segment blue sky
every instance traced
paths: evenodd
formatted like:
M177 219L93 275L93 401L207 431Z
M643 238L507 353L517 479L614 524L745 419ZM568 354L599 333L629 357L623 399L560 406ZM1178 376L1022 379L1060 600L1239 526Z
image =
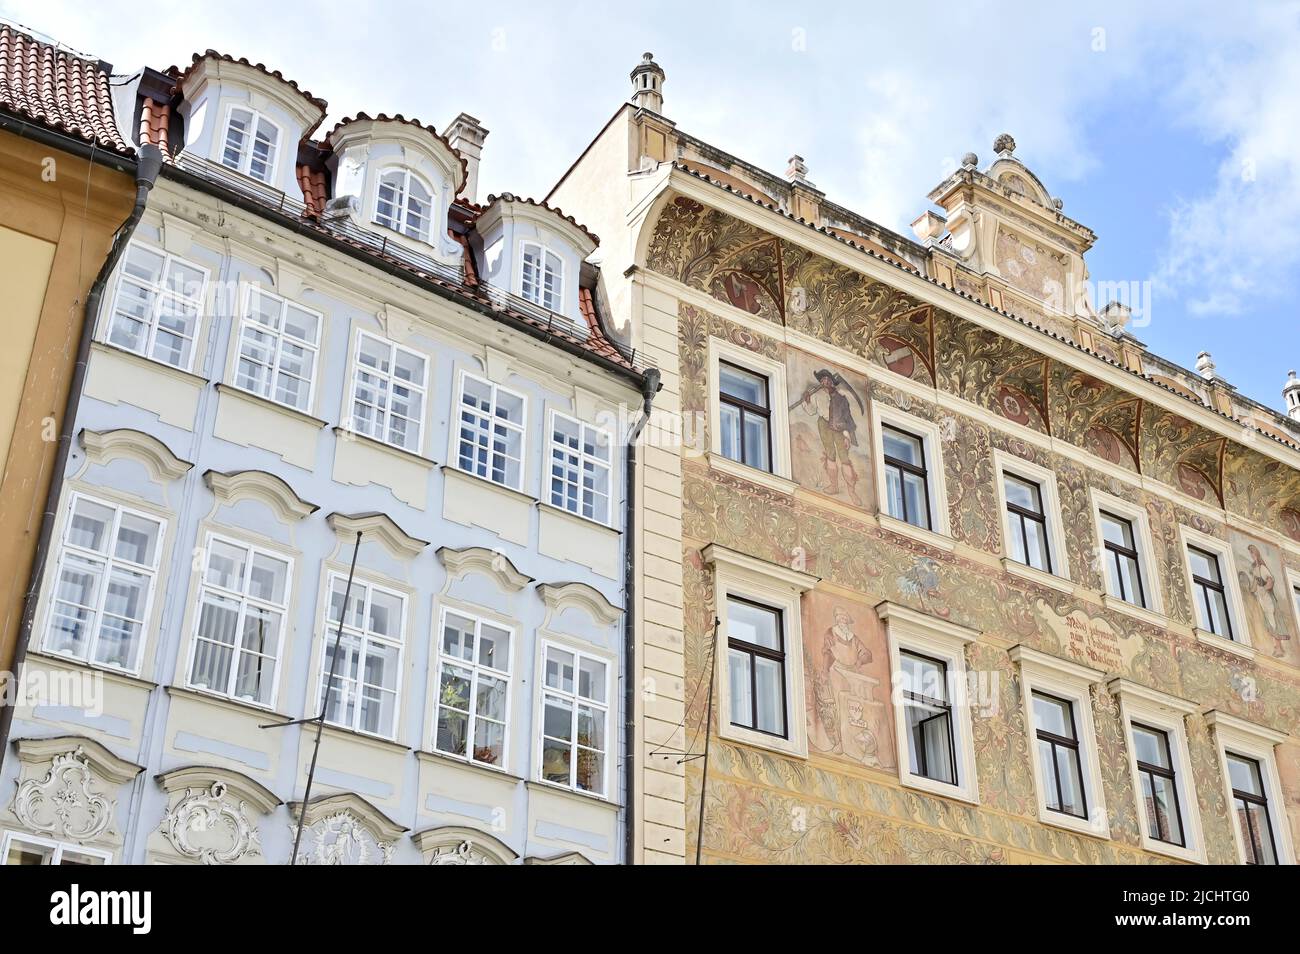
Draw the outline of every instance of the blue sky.
M1246 394L1277 408L1286 373L1300 357L1300 2L1252 3L817 3L661 2L643 6L571 2L264 2L238 0L176 12L169 20L117 0L87 5L36 0L0 0L0 13L126 71L144 63L162 69L208 47L268 64L330 102L332 121L360 110L406 113L443 128L460 110L471 112L489 128L480 188L542 196L629 92L627 73L647 49L666 70L665 113L686 131L779 174L793 152L805 156L812 180L835 201L910 235L907 224L928 206L924 195L973 150L986 165L997 133L1013 133L1019 156L1065 204L1064 211L1100 236L1087 261L1094 281L1150 282L1150 324L1133 330L1152 350L1190 368L1200 350L1212 351L1220 374Z

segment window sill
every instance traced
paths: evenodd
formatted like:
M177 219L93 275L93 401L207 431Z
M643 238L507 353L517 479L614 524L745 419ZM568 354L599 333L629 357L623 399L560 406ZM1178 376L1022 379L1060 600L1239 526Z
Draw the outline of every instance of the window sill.
M1257 650L1245 644L1211 632L1196 627L1194 633L1197 641L1206 646L1236 655L1249 661L1255 661L1257 654Z
M437 465L448 478L470 482L477 486L483 486L495 489L527 503L534 504L539 502L531 495L523 491L491 480L463 470L452 464Z
M415 753L418 759L436 765L453 765L475 771L480 771L494 777L511 782L524 782L523 778L510 772L505 768L471 760L467 758L425 749L416 749Z
M602 795L576 790L572 788L543 780L527 780L524 787L531 792L543 792L577 800L584 804L599 806L611 809L617 809L621 807L618 803Z
M168 695L175 695L219 706L244 715L253 715L270 722L283 721L287 722L294 718L269 706L264 706L241 699L236 699L203 689L169 684L166 688Z
M1064 593L1073 595L1075 591L1075 585L1071 580L1027 565L1008 557L1003 557L1001 562L1005 571L1010 574L1018 576L1026 580L1056 589Z
M1094 824L1089 819L1081 819L1050 810L1039 804L1038 819L1044 824L1052 827L1103 840L1110 840L1111 836L1108 823Z
M72 656L45 649L30 650L25 654L29 657L41 659L50 662L102 674L106 679L130 686L151 690L157 687L157 683L144 678L140 674L117 668L98 664Z
M978 790L972 791L970 786L961 787L930 779L926 777L914 775L908 772L901 772L900 781L905 788L926 794L950 799L973 805L979 805Z
M1154 626L1168 630L1172 628L1172 621L1162 613L1127 602L1108 593L1103 593L1102 598L1103 605L1106 609L1117 611Z
M614 537L622 536L622 530L596 520L586 517L545 501L539 500L535 505L540 509L556 515L564 519L575 522L576 525L586 528L591 528Z
M782 738L764 733L745 729L725 722L720 725L717 733L719 738L732 743L765 749L800 759L808 759L808 754L806 740L802 738L798 739Z
M260 407L267 408L290 416L294 419L321 429L328 427L328 422L318 418L308 413L246 390L235 385L224 382L218 382L215 386L219 393L223 396L227 394L236 399L246 401Z
M1177 846L1152 839L1144 833L1142 837L1142 846L1143 850L1166 857L1186 862L1205 865L1206 861L1202 852L1194 848L1181 848Z
M911 524L883 512L879 512L878 517L881 528L899 535L906 536L946 552L954 552L956 548L956 542L953 538Z
M709 452L705 455L710 469L756 484L786 496L793 496L799 485L794 481L773 473L761 470L730 459L719 453Z
M178 380L196 386L205 386L208 382L207 378L188 369L183 369L118 346L106 341L96 340L93 345L93 350L107 352L138 364L142 367L165 374Z
M378 439L366 434L339 426L335 426L333 432L341 442L355 443L395 457L400 461L413 463L431 470L438 465L436 461L416 452L401 448Z

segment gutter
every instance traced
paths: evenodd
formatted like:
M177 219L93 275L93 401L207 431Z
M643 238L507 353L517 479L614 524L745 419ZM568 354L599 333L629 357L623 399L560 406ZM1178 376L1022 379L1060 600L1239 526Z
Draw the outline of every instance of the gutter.
M31 140L118 171L135 175L138 164L136 159L109 146L101 146L70 135L53 130L8 112L0 111L0 130L7 131L21 138Z
M119 159L121 171L134 171L136 186L136 198L132 211L117 230L111 248L87 295L75 363L61 423L51 482L42 519L15 649L13 672L17 673L23 663L33 627L38 592L49 550L85 379L96 322L105 288L140 220L163 163L162 152L154 144L145 144L140 147L138 161ZM0 710L0 765L4 757L15 706L2 706ZM68 147L63 138L24 124L34 133L30 138L76 152ZM82 155L94 159L112 154L101 153L88 143ZM8 118L0 116L0 128L9 128Z
M660 372L657 368L649 368L644 374L642 386L642 413L628 440L625 471L625 506L626 512L624 532L625 547L624 562L624 767L624 865L633 865L635 841L635 809L636 729L635 709L636 689L635 629L636 561L635 520L636 515L635 480L637 441L650 416L653 399L662 386Z
M477 312L492 320L505 325L633 382L639 387L643 386L648 372L642 372L594 353L577 343L493 308L489 305L458 292L444 284L424 277L403 266L390 262L333 235L326 230L309 225L300 218L269 208L257 200L226 189L199 176L174 166L167 166L164 171L167 177L234 207L263 218L409 284L438 295Z

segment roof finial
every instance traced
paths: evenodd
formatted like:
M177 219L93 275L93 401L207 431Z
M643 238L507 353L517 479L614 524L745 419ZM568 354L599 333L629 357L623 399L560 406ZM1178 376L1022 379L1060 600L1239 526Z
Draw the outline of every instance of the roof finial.
M631 100L634 106L662 114L663 104L662 87L665 80L664 70L654 61L652 52L644 52L641 60L630 74L633 90Z
M996 137L993 144L994 152L1000 156L1010 156L1016 148L1016 143L1013 137L1007 133L1003 133Z
M797 154L790 157L786 175L786 179L792 183L804 184L810 186L813 184L807 179L808 168L803 158Z
M1286 412L1291 419L1300 422L1300 381L1295 370L1291 370L1283 389L1283 395Z
M1199 353L1195 367L1196 371L1204 378L1208 381L1213 381L1218 379L1215 362L1213 360L1211 354L1207 351L1203 351Z

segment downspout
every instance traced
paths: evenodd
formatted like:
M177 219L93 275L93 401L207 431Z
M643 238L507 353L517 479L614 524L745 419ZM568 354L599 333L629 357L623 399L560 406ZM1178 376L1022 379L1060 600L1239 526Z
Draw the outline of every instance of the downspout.
M139 146L139 158L135 164L136 198L131 213L116 231L112 246L87 295L75 363L60 428L50 487L42 518L14 656L13 673L17 674L23 662L33 626L39 589L50 545L85 379L96 322L105 288L144 212L148 197L162 167L163 157L161 150L151 142ZM0 766L6 753L14 706L0 706Z
M624 864L633 865L635 838L635 773L637 760L635 707L636 693L635 627L636 563L635 517L636 513L636 485L635 481L637 441L650 416L653 399L661 387L661 374L657 368L648 368L642 380L642 413L628 441L625 472L625 526L624 530L625 552L624 581L624 777L624 819L625 825Z

